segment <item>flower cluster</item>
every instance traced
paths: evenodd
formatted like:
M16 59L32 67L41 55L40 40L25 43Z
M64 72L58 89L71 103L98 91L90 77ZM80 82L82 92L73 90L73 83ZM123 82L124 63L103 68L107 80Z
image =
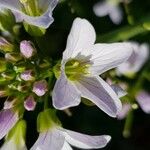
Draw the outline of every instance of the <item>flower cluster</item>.
M33 111L37 113L37 131L39 135L36 141L29 150L72 150L72 146L82 149L96 149L105 147L112 137L108 135L99 135L93 136L73 131L63 128L63 124L61 123L57 114L58 111L68 111L72 107L78 106L82 102L86 105L95 105L105 113L111 117L117 117L123 119L136 102L131 103L129 99L122 105L120 98L124 97L127 93L121 88L121 84L125 84L127 92L130 92L126 83L120 81L120 86L113 84L113 79L105 74L109 70L113 72L118 78L123 75L130 78L134 77L136 73L140 70L145 62L148 58L148 45L144 44L140 45L134 42L118 42L106 44L107 43L96 43L96 33L94 28L88 20L77 17L73 22L67 41L66 47L61 58L56 60L51 56L44 54L44 49L41 50L37 37L45 35L47 29L53 21L52 13L59 0L0 0L0 24L0 28L2 32L0 39L0 98L4 99L3 107L0 113L0 140L5 137L5 141L0 150L27 150L26 141L26 132L27 124L24 115L26 112ZM108 0L94 6L95 13L103 16L108 14L114 23L119 24L122 18L122 14L118 4L121 2L118 0L114 1ZM132 91L136 97L137 102L146 113L150 113L150 108L144 104L149 102L149 94L143 89L136 92ZM19 38L19 33L22 23L26 32L30 35L29 38ZM38 106L42 107L39 112ZM107 77L110 81L106 80Z

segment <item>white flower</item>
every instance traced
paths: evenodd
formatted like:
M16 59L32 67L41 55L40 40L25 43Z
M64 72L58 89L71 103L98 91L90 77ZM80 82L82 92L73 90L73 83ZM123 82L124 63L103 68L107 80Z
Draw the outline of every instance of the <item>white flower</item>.
M60 127L58 128L52 128L44 132L42 132L40 133L38 138L36 142L30 150L72 150L71 146L69 144L78 148L85 149L96 149L105 147L108 142L110 141L111 137L107 135L97 136L92 136L79 133L64 129Z
M61 64L61 74L54 87L52 95L53 103L54 107L61 110L70 107L79 105L82 97L86 98L90 100L94 103L101 109L110 116L115 117L117 113L121 110L121 103L117 95L112 89L99 75L103 73L108 70L113 68L124 62L131 54L132 50L129 44L125 43L103 44L94 44L96 37L95 31L93 27L87 20L78 18L73 22L72 28L68 37L66 49L63 54L63 58Z
M25 13L22 8L24 7L22 3L30 3L30 0L0 0L0 7L7 9L10 9L14 14L16 18L16 21L19 22L24 21L28 23L29 24L44 28L48 28L49 26L53 21L52 12L56 5L57 5L58 1L59 0L33 0L31 1L35 1L36 4L35 4L37 8L36 9L35 7L36 11L39 11L39 13L37 13L37 16L33 15L29 14L31 15ZM29 10L32 11L35 9L33 8L29 8L33 10Z
M123 18L123 16L121 8L120 9L119 4L121 0L104 0L106 1L99 2L94 5L93 10L96 15L100 17L104 17L103 16L109 15L110 18L114 24L120 24Z
M144 63L145 63L149 56L149 47L146 43L142 44L141 45L135 42L129 42L132 46L133 47L133 51L131 55L128 60L124 63L118 66L116 69L118 75L124 74L125 75L133 75L140 70Z

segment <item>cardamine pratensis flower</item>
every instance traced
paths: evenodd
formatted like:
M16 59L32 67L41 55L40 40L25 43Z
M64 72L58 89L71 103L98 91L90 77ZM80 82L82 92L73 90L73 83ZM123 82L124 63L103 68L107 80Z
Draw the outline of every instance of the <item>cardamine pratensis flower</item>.
M58 0L24 0L0 0L0 7L7 9L9 9L13 11L15 15L17 21L24 21L29 24L43 28L48 28L49 26L53 21L52 12L53 10L56 6L58 2Z
M120 24L123 18L123 16L121 8L119 6L119 2L120 4L121 0L106 0L102 1L101 3L101 1L95 4L93 8L94 13L98 16L101 17L108 15L109 15L110 18L114 24Z
M54 108L62 110L66 108L79 105L80 101L81 101L81 97L88 99L98 106L102 110L110 116L115 117L121 109L121 103L118 97L111 87L102 79L99 75L105 72L110 69L114 68L122 63L128 59L132 52L132 48L130 44L124 43L102 44L94 44L96 37L95 31L93 27L87 20L78 18L73 22L72 28L68 37L66 49L63 54L63 57L61 63L61 72L59 77L56 82L52 95L53 102Z
M85 149L96 149L105 147L109 141L110 141L111 137L107 135L97 136L93 136L87 135L72 131L62 128L58 119L56 115L54 110L47 109L39 114L38 118L39 136L36 142L31 149L32 150L72 150L71 146L70 145L74 146L78 148Z
M127 61L117 67L116 70L118 75L122 75L122 74L130 77L134 76L136 72L137 73L138 72L147 60L149 56L149 48L148 44L144 43L145 44L140 44L136 42L130 42L130 43L133 47L133 51L131 55Z

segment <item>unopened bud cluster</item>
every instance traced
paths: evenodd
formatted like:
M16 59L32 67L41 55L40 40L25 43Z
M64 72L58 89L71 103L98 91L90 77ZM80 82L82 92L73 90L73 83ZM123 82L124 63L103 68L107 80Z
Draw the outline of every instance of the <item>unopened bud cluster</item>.
M10 108L14 106L15 105L22 104L26 110L30 111L34 110L37 102L41 97L45 95L48 90L48 85L47 81L48 75L42 74L42 70L48 70L49 73L50 71L50 64L47 60L43 60L38 57L34 56L38 54L34 46L31 42L32 41L25 41L20 42L20 46L19 46L14 49L14 45L9 42L5 39L4 38L0 38L0 47L1 53L5 56L0 58L0 97L9 97L9 101L6 101L5 106L6 108Z

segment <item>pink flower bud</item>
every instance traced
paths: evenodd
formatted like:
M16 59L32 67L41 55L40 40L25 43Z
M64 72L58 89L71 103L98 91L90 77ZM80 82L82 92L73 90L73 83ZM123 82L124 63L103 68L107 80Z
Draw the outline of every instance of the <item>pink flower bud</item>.
M27 70L23 72L22 72L20 76L21 79L25 81L29 81L34 80L34 78L32 74L32 70Z
M24 42L23 40L20 44L20 51L23 57L27 58L28 59L32 57L35 53L36 52L35 48L34 48L32 43L29 41L24 40Z
M4 90L0 90L0 97L6 97L7 96L7 92Z
M29 95L31 96L27 97L27 98L24 102L24 106L26 110L31 111L33 111L35 109L36 105L36 103L33 96Z
M39 96L43 96L47 91L48 90L47 83L45 80L43 80L35 82L33 86L33 90L32 90L35 94Z

